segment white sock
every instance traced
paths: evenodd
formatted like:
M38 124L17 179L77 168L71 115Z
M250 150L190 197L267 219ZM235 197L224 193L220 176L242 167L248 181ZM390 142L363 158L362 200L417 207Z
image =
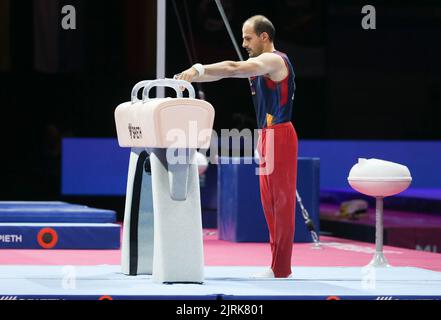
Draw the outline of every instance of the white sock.
M275 278L274 272L273 272L271 268L266 268L265 270L258 273L253 276L253 278Z
M252 278L266 279L275 278L276 278L274 273L272 269L270 268L266 268L265 270L258 273L252 276ZM292 278L292 273L285 277L286 278Z

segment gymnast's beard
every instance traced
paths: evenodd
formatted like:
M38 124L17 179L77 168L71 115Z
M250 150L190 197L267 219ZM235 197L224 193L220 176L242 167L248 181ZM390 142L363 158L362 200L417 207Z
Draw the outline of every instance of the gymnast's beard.
M250 58L254 58L260 56L263 52L263 46L262 48L258 48L251 50L248 51L248 54Z

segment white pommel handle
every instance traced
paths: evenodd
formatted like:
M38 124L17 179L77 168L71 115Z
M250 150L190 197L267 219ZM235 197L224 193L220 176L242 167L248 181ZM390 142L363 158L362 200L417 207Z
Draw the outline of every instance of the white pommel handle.
M140 89L143 88L151 82L151 80L146 80L148 81L141 81L136 84L133 88L131 94L131 103L133 104L139 101L140 101L137 96Z
M189 94L189 98L195 98L195 91L192 85L188 82L184 80L179 80L171 79L165 78L167 79L160 79L151 81L146 85L144 86L143 95L143 102L144 102L150 99L149 97L149 93L152 88L157 86L170 87L174 89L175 89L178 98L182 98L182 93L179 87L183 87L188 90Z

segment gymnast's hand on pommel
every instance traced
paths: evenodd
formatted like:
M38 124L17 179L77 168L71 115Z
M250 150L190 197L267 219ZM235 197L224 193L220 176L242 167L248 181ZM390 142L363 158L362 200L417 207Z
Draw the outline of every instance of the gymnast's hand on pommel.
M218 74L218 70L210 70L211 66L215 66L218 64L208 65L204 65L197 63L191 67L181 73L175 75L173 79L184 80L190 82L210 82L219 80L225 77L223 74L223 67L220 68L222 75ZM207 74L206 70L210 72L210 74Z
M199 74L197 70L193 67L190 68L174 76L174 79L180 80L184 80L190 82L190 83L195 81L198 78Z

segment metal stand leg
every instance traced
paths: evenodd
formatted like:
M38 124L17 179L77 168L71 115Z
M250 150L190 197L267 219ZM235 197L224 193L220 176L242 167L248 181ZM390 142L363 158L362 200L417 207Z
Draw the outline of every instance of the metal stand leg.
M384 230L383 223L383 197L377 197L376 200L376 251L372 260L368 265L370 267L390 267L389 263L383 253L383 228Z

